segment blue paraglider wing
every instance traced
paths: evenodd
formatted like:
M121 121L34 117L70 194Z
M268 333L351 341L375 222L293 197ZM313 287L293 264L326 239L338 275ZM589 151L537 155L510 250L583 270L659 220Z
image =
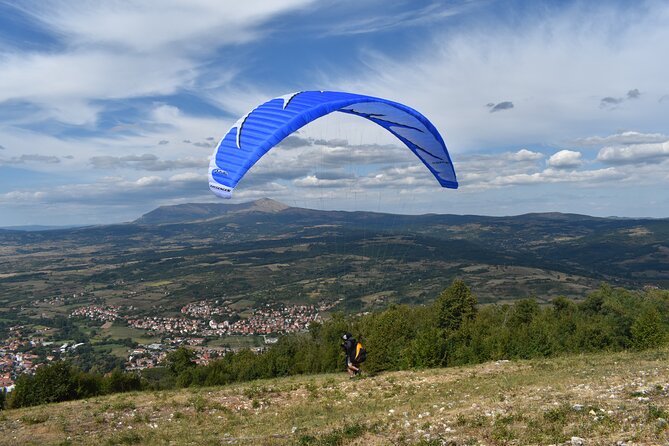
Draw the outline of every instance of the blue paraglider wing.
M356 115L368 119L389 131L417 155L443 187L456 189L458 185L454 169L445 144L440 134L427 118L415 110L403 104L375 97L341 92L319 91L303 91L275 98L260 105L237 121L220 141L211 159L209 169L209 188L217 195L224 198L230 198L236 185L246 173L263 155L293 132L320 117L335 111Z

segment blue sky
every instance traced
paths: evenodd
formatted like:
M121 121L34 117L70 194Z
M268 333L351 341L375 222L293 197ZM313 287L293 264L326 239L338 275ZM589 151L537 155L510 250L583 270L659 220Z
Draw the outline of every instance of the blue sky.
M404 102L426 115L441 131L451 154L461 186L457 191L441 189L417 158L373 124L348 116L327 116L300 130L297 137L267 154L236 187L234 202L269 197L291 205L330 209L363 209L388 212L505 215L552 211L633 217L669 217L669 6L668 2L412 1L273 0L226 3L204 0L182 1L132 1L0 1L0 226L36 224L92 224L129 221L160 205L219 200L207 191L207 166L213 147L237 118L265 100L291 92L310 89L350 91Z

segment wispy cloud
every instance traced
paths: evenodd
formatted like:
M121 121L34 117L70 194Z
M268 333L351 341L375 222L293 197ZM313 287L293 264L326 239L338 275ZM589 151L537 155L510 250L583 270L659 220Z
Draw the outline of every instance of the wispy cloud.
M594 132L622 128L666 128L666 121L658 109L656 96L666 91L667 58L657 57L663 51L669 51L669 7L662 3L649 3L647 12L634 10L635 20L628 20L629 11L601 5L586 8L581 2L558 10L549 7L525 22L486 21L455 32L445 31L416 49L414 55L397 60L379 52L366 52L363 56L368 72L353 79L348 78L336 79L344 90L360 91L405 102L425 113L438 127L447 133L449 146L453 151L476 151L483 147L522 145L532 141L556 143ZM494 97L513 98L514 109L503 112L488 113L498 104L489 102ZM612 113L598 105L605 96L614 104L619 100L629 101L630 106L619 105L622 113ZM620 91L622 86L628 86L619 96L609 93Z
M157 156L153 154L144 154L142 155L131 155L119 157L109 156L96 156L90 158L90 162L93 167L99 169L117 169L126 168L138 170L155 171L159 171L174 170L188 168L205 168L208 164L208 159L204 158L197 159L195 158L184 158L172 160L162 160Z
M495 178L492 184L498 186L531 185L557 183L580 183L589 187L594 183L607 182L624 179L627 174L612 167L610 168L580 171L557 169L546 169L542 171L531 174L521 174Z
M13 157L8 159L4 159L0 158L0 165L5 164L23 164L28 163L51 164L56 164L61 162L60 158L53 156L44 155L36 154L25 154L17 157Z
M669 136L659 133L644 133L633 131L627 131L602 137L600 136L593 136L575 139L573 143L582 146L586 146L619 145L639 144L663 142L669 140Z
M50 2L27 1L12 5L59 38L61 45L57 51L26 51L5 49L0 55L0 101L19 100L35 104L57 120L78 125L94 122L101 110L100 100L173 94L181 88L191 88L199 76L201 61L223 46L247 42L264 37L269 31L261 25L273 17L306 6L311 0L279 0L266 4L248 2L224 9L218 2L204 0L186 3L169 0L165 1L93 3L60 1ZM218 68L218 80L230 81L232 68Z
M201 0L185 3L174 0L151 0L140 2L111 2L102 4L62 1L53 2L27 1L14 5L25 14L32 16L44 26L72 45L86 47L97 46L139 53L153 53L168 50L184 52L209 52L211 48L222 45L243 43L263 35L264 31L261 25L269 18L308 5L310 0L277 0L270 3L244 2L232 8L225 8L215 1Z
M73 184L56 186L47 189L19 190L0 194L0 204L10 204L15 205L23 203L27 204L46 203L76 203L83 206L88 205L113 205L121 203L129 204L129 197L135 197L152 203L181 196L185 190L189 191L191 197L201 190L200 183L206 180L206 175L201 173L183 173L171 177L149 176L143 176L131 181L121 177L105 177L94 183Z
M433 2L425 6L399 10L390 3L381 1L362 3L352 2L348 6L349 13L344 20L328 25L325 35L344 35L365 34L391 31L398 28L415 27L422 24L438 22L446 18L453 17L468 11L477 6L477 2L467 1L443 2ZM373 14L356 14L356 6L375 10Z

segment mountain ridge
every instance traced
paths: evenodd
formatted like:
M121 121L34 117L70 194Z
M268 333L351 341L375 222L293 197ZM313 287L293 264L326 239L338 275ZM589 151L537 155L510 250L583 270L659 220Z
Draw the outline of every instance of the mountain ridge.
M290 207L273 199L266 198L256 200L237 204L211 203L188 203L173 205L161 206L143 215L130 223L139 224L161 224L182 223L207 220L227 215L238 213L258 212L271 213L279 212Z
M238 214L255 212L273 214L284 212L305 213L357 214L398 216L412 218L458 218L462 219L473 218L494 221L525 219L532 219L574 221L662 221L669 218L627 217L601 217L584 214L557 212L559 211L535 212L514 215L496 216L473 214L428 213L422 214L398 214L390 212L367 211L363 210L352 211L338 210L326 210L289 206L279 201L268 198L263 198L240 203L189 203L159 206L128 223L144 225L155 225L181 223L200 222Z

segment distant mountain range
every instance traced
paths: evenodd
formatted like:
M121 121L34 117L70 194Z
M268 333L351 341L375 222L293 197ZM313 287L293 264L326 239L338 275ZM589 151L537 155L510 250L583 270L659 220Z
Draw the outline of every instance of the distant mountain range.
M657 286L669 288L669 220L603 218L561 213L537 213L505 217L465 215L400 215L369 212L325 211L293 207L268 199L239 204L187 204L160 207L129 223L42 231L0 231L0 300L41 297L87 287L96 289L120 283L138 295L149 291L142 283L164 283L163 294L146 300L146 309L159 305L176 308L198 296L231 298L254 302L268 300L310 302L320 299L343 298L347 309L353 310L383 306L391 302L420 303L432 298L456 277L464 278L484 302L514 299L531 295L547 300L559 295L580 298L603 282L629 287ZM144 305L135 296L132 305ZM103 301L110 294L99 293Z
M153 225L193 222L252 212L267 213L279 213L285 211L291 213L309 211L309 213L324 213L332 215L342 214L377 215L393 216L391 218L415 219L430 219L437 218L462 221L481 220L499 221L535 219L561 221L616 221L665 221L669 219L618 217L595 217L587 215L555 212L537 213L531 213L514 216L498 217L471 215L441 214L403 215L376 212L356 211L352 212L344 211L321 211L302 208L292 207L278 201L266 198L238 204L214 203L192 203L159 207L143 215L131 223Z
M39 225L19 225L13 226L0 227L0 230L17 231L42 231L64 229L82 227L82 225L63 225L59 226Z

